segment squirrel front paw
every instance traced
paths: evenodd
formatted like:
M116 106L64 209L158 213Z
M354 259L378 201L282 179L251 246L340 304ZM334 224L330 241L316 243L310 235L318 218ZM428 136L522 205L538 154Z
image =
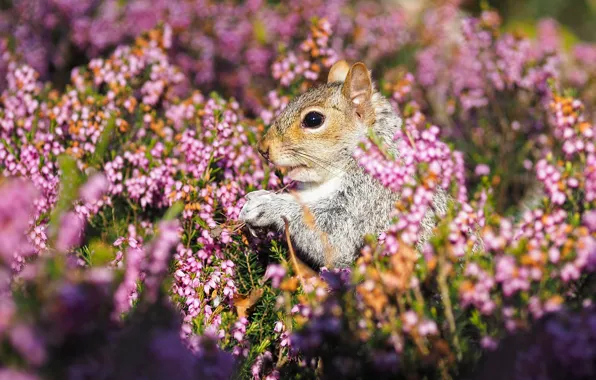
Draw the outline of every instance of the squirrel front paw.
M270 226L276 224L282 220L279 211L278 202L279 200L277 195L269 191L259 190L247 194L246 197L247 201L244 205L239 215L239 219L244 222L250 227L261 228Z

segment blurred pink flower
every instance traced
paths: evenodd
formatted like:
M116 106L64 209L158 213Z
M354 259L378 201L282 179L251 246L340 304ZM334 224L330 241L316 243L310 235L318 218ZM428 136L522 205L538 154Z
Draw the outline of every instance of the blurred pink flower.
M6 264L11 264L14 254L23 254L32 252L32 246L28 241L26 235L31 226L34 215L35 207L35 202L38 192L30 182L21 180L15 180L9 179L0 185L0 255Z
M89 203L94 203L98 201L108 190L109 183L104 174L99 173L90 177L88 181L82 187L80 191L81 197L84 202Z
M12 369L0 369L0 380L37 380L41 379L37 376L30 373L24 371L20 371Z
M82 217L73 212L68 212L61 217L60 228L56 242L56 247L59 251L66 252L79 246L82 241L83 235L83 231L85 227L85 222Z
M22 324L18 324L10 329L9 334L10 340L12 344L21 355L26 360L33 366L36 367L42 365L45 361L47 357L47 352L41 339L32 327Z
M480 164L476 166L475 171L475 175L480 176L485 176L490 174L490 168L488 165L484 164Z
M270 264L267 268L267 269L265 273L264 280L271 279L272 281L272 285L274 288L278 288L280 284L286 273L286 271L284 267L278 264Z

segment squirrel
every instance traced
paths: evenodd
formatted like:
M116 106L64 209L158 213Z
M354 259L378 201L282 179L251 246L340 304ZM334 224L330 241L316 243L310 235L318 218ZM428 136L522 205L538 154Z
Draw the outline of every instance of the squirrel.
M315 266L348 267L356 260L368 234L378 236L389 228L399 194L388 189L366 172L354 159L353 153L370 127L386 146L388 151L398 156L395 135L403 122L387 99L374 88L368 68L360 62L351 65L342 60L331 67L326 84L311 89L294 99L281 111L258 144L258 150L265 159L276 166L287 168L289 178L299 184L298 192L277 194L270 191L260 190L248 193L239 217L253 233L255 228L269 228L281 232L285 230L285 219L288 223L291 242L300 257ZM431 236L437 214L446 213L447 197L444 192L438 192L422 223L422 231L418 247Z

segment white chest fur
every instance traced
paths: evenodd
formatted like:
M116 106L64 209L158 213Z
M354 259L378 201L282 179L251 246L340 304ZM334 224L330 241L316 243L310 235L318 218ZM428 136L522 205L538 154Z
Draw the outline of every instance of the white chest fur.
M315 203L320 200L332 196L340 187L342 179L341 176L338 176L320 184L314 184L304 185L304 187L295 194L300 202L306 204L310 204Z

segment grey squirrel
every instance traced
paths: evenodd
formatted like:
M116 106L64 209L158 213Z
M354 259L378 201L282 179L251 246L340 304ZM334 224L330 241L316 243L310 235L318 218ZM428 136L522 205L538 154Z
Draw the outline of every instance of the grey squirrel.
M277 117L259 143L258 149L262 156L276 166L289 168L288 176L300 185L298 192L277 194L266 190L253 191L245 196L247 200L238 217L250 228L270 228L282 232L285 228L284 217L288 222L292 244L300 256L316 266L346 267L351 265L357 257L367 234L379 235L388 228L391 222L391 214L400 195L386 188L361 168L352 155L370 127L391 152L398 155L394 135L402 125L402 121L386 98L374 89L368 68L360 61L350 67L346 61L338 61L330 70L327 83L312 89L292 100ZM445 213L448 198L444 192L439 192L433 200L433 207L424 218L420 243L431 235L437 213Z

